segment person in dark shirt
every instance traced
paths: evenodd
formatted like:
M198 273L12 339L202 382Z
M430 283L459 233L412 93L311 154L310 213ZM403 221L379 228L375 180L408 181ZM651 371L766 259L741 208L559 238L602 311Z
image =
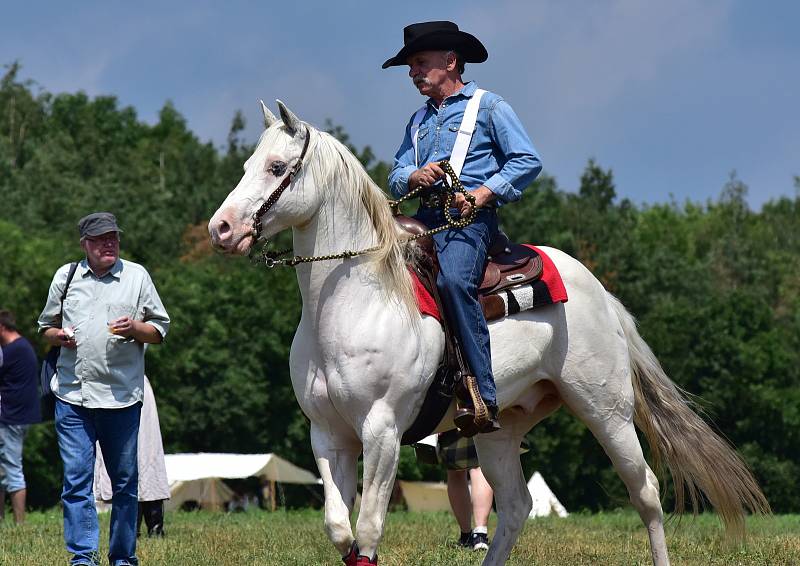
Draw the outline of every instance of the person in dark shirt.
M0 345L2 352L0 367L0 473L0 521L3 517L5 492L8 492L13 511L15 522L20 525L25 519L26 486L22 465L23 442L29 426L41 420L38 389L37 385L38 363L34 350L29 341L21 336L17 329L14 314L7 310L0 310Z

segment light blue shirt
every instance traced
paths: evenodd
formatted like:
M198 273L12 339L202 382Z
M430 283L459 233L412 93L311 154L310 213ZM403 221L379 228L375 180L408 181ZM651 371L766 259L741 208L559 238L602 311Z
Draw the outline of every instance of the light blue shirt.
M542 168L541 160L519 119L509 104L496 94L487 91L481 99L475 128L460 176L461 181L466 190L473 190L484 185L496 195L498 204L520 200L522 191L536 178ZM478 88L475 82L469 82L456 93L444 99L438 109L430 98L426 103L427 111L420 125L417 140L418 166L415 162L415 154L411 134L412 117L405 129L405 137L395 156L393 167L389 175L390 190L396 198L409 192L408 177L417 169L431 162L449 159L468 101Z
M71 327L75 330L76 349L62 348L51 387L55 395L65 402L89 408L121 408L142 401L144 388L144 364L145 344L109 332L107 322L122 316L149 323L164 337L169 329L170 320L148 272L140 265L120 258L104 276L97 278L85 259L78 264L63 305L63 322L59 323L60 300L69 269L69 264L62 266L55 274L50 287L47 302L38 320L39 333L51 327Z

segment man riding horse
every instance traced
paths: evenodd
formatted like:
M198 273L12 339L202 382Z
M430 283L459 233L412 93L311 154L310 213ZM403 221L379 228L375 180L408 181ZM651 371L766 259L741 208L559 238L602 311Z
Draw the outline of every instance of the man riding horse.
M383 64L383 68L407 65L414 84L427 101L409 120L402 143L395 156L389 179L392 194L399 197L418 187L431 189L422 199L415 217L432 229L447 223L438 190L446 174L439 162L449 160L457 177L473 201L458 192L455 197L453 215L466 216L474 205L478 210L473 222L464 228L445 230L433 235L440 267L437 283L448 318L456 326L456 334L467 365L476 379L480 396L489 419L479 432L498 430L496 393L491 364L489 330L478 299L478 290L489 248L498 231L497 207L520 199L522 190L534 180L541 170L541 161L524 128L509 104L496 94L479 89L474 81L463 82L464 63L482 63L489 57L486 49L476 37L460 30L456 24L444 20L412 24L404 28L404 48ZM482 407L459 406L455 421L461 429L470 425Z
M496 232L496 205L515 200L540 170L540 162L512 111L500 98L461 80L460 62L481 62L488 56L479 42L449 22L433 22L406 27L405 48L385 65L410 64L412 78L429 101L410 122L391 177L394 193L413 192L420 183L433 190L445 171L451 180L460 177L469 192L455 205L472 220L470 197L480 206L476 223L455 231L431 205L440 195L428 195L418 217L448 230L436 237L445 278L457 280L457 290L449 293L448 309L462 315L459 325L487 404L504 407L501 431L477 435L474 442L484 474L495 492L498 524L483 565L496 566L506 563L533 507L518 453L523 437L563 404L592 431L612 462L647 530L654 565L669 566L658 479L645 459L634 420L648 440L651 452L672 473L677 511L685 500L712 503L732 532L743 530L746 509L765 512L770 507L741 457L692 410L692 404L665 373L628 312L579 261L552 247L537 248L561 287L560 299L531 310L508 309L491 327L495 360L493 377L489 368L489 336L475 298L476 274L483 269L488 244ZM295 268L303 306L288 360L293 390L310 423L310 438L325 494L325 532L347 566L375 565L399 462L402 436L411 428L436 377L445 347L445 333L436 318L420 314L406 260L407 236L400 234L381 190L356 158L334 137L312 127L279 102L280 119L263 106L265 131L247 162L243 176L208 223L213 246L229 254L247 255L256 243L291 227L295 258L271 263ZM351 520L361 467L361 501L354 530ZM470 395L484 420L486 406L471 382ZM451 425L449 416L439 425L439 433ZM496 378L499 396L495 397L492 377Z

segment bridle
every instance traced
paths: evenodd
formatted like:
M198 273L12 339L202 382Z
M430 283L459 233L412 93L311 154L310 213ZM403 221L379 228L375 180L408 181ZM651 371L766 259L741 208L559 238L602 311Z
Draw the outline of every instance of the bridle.
M443 225L409 237L407 243L448 229L461 228L473 222L477 214L474 197L466 191L447 160L439 162L446 174L443 183L445 197L441 203L447 222ZM293 250L271 251L267 249L270 241L266 240L261 250L254 258L254 250L252 247L249 256L253 263L264 263L269 269L276 266L295 267L299 264L338 259L346 259L371 253L378 250L381 246L375 246L360 250L345 250L339 253L316 256L296 256L289 258L279 259ZM276 189L253 215L253 232L254 242L259 240L262 230L261 219L275 204L301 168L309 145L310 131L306 127L306 138L301 154L291 170ZM462 192L472 206L469 213L464 217L456 219L451 216L450 207L456 191ZM418 187L397 200L386 200L396 217L399 213L400 203L418 196L426 189Z
M275 191L271 194L257 211L253 214L253 229L252 233L255 242L261 237L262 228L261 219L276 203L284 191L292 182L295 177L302 167L304 158L308 150L310 138L310 130L306 127L306 136L302 151L300 155L292 168Z

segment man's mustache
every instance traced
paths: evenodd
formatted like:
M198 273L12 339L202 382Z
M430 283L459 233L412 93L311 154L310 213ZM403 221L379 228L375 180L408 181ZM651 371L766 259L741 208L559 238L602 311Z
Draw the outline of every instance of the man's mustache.
M413 82L415 86L419 87L421 85L431 85L430 80L423 76L418 76L413 78Z

